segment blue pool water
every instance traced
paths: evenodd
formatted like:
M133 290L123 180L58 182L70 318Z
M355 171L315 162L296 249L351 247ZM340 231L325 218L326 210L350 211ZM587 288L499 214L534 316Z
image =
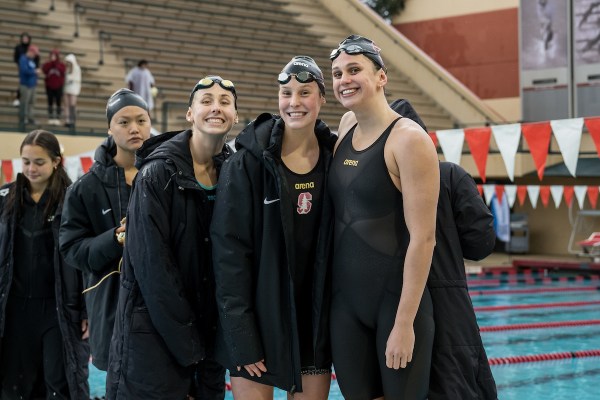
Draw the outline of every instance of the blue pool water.
M492 370L497 384L499 400L571 399L582 400L600 400L600 357L595 357L492 366ZM487 332L482 332L482 338L489 358L500 358L521 355L530 355L600 349L600 325L581 326ZM578 287L600 287L599 281L588 282L558 282L530 284L519 283L485 284L486 278L477 277L478 286L476 290L484 293L472 298L474 307L485 306L590 301L600 301L600 290L580 292L551 292L512 294L485 294L487 290L536 289ZM476 312L480 327L514 324L580 320L600 320L600 304L582 306L521 309L484 312ZM90 387L93 396L103 396L105 374L90 365ZM343 400L336 381L332 381L329 400ZM286 392L275 389L275 400L286 400ZM224 397L228 400L234 399L230 391ZM551 273L557 276L569 276L564 273ZM491 282L499 277L488 277Z

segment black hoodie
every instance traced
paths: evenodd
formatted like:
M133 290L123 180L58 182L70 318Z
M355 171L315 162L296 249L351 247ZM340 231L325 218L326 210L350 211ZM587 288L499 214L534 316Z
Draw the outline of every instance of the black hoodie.
M218 306L220 314L220 322L217 333L216 359L230 369L264 359L268 371L260 378L250 377L242 367L240 374L248 379L278 387L291 393L301 389L299 346L294 303L293 280L295 264L293 234L293 209L281 160L281 150L284 122L280 117L263 113L243 130L236 140L237 152L224 164L211 229ZM329 249L331 241L331 205L326 197L324 201L315 259L313 289L313 342L315 349L315 367L330 368L331 362L328 327L329 300L330 296L328 266ZM324 156L324 164L328 171L333 146L337 138L322 121L317 121L314 130Z

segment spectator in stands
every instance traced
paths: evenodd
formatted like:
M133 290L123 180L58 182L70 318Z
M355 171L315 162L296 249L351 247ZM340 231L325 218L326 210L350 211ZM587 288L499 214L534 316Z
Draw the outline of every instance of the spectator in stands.
M64 264L58 250L58 229L60 224L62 204L67 186L71 183L64 168L60 144L52 133L41 130L35 130L27 134L20 147L23 170L15 181L0 187L0 274L3 278L0 282L0 334L2 338L0 352L1 399L6 400L35 398L42 382L41 398L72 399L80 400L89 399L88 374L89 348L85 339L87 335L87 324L83 299L81 274Z
M24 125L29 124L35 124L36 122L34 118L35 114L35 102L39 68L36 62L36 57L39 57L39 50L37 46L32 43L27 49L26 53L21 55L19 62L19 78L20 82L19 91L20 100L19 111L19 123Z
M76 116L76 111L77 99L81 90L81 69L74 54L68 54L65 58L67 69L66 80L64 89L65 97L65 126L71 128L75 128Z
M69 264L83 272L85 289L85 295L90 327L90 344L93 364L100 370L106 370L108 366L108 355L113 329L119 289L119 275L123 250L123 242L120 235L126 228L124 219L128 205L132 183L137 170L134 164L135 152L150 135L151 122L148 113L148 107L142 98L128 89L123 88L117 91L107 100L106 114L109 128L108 137L97 149L94 156L95 161L90 170L72 185L66 193L62 223L60 229L60 250Z
M192 128L179 132L170 132L150 138L137 152L140 168L131 198L127 220L128 226L117 315L111 349L107 388L107 399L184 399L195 376L198 380L193 398L204 400L223 400L225 393L225 369L214 361L214 346L217 317L209 229L221 165L231 152L226 143L226 136L237 121L237 95L233 83L218 76L207 76L200 80L191 91L186 118Z
M129 88L142 97L147 103L151 114L154 107L154 93L153 89L155 86L155 80L149 68L149 64L147 60L140 60L137 65L137 67L132 68L128 73L125 79Z
M63 87L65 82L66 68L65 64L60 60L60 53L58 49L53 49L50 54L49 61L43 64L42 70L45 75L45 87L47 96L48 108L48 124L58 126L62 123L60 121L61 115L61 103L63 95Z
M311 57L297 55L279 73L279 116L264 113L246 127L236 140L237 151L223 166L221 180L226 183L218 188L215 213L211 227L213 246L217 301L220 317L216 344L217 360L230 370L234 399L273 399L273 385L286 391L296 399L328 399L331 375L331 361L328 328L329 297L327 265L332 212L326 189L326 177L336 137L323 122L317 119L321 107L325 102L325 90L322 72Z
M494 250L495 236L493 216L483 200L472 177L461 166L448 162L441 162L439 166L440 170L440 192L437 211L436 243L427 285L431 293L434 314L435 330L428 400L439 400L451 398L464 399L474 396L479 399L492 400L497 399L497 391L479 331L475 314L468 290L463 258L474 260L480 260L488 256ZM416 122L427 132L426 126L407 100L397 100L390 105L397 113Z
M332 277L333 289L331 316L332 354L339 385L344 398L426 398L428 393L434 331L433 310L430 293L426 285L435 244L436 212L440 181L437 154L427 133L415 122L396 113L387 103L384 91L387 80L386 70L378 47L369 39L351 34L331 53L334 96L343 106L353 111L356 121L344 115L339 126L339 139L329 174L329 192L335 205L335 217Z
M15 46L13 54L13 59L17 67L17 71L19 71L19 61L22 55L26 53L28 48L31 43L31 36L27 32L23 32L20 36L20 43ZM20 94L18 93L21 91L17 88L13 102L13 106L18 107L20 103L19 98ZM36 68L39 67L40 60L39 55L34 58Z

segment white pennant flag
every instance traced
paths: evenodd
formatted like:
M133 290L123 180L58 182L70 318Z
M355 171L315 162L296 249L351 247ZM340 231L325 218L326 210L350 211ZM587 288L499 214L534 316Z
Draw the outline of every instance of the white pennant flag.
M449 130L440 130L436 132L437 137L444 156L445 160L456 164L460 164L461 157L464 140L464 129L451 129Z
M574 192L578 202L579 208L582 209L584 208L584 204L587 192L587 186L585 185L575 185L574 188Z
M482 186L487 205L489 206L493 197L495 194L495 185L493 184L483 184Z
M576 177L576 170L578 159L584 119L582 118L573 118L575 119L552 120L550 122L554 136L556 139L565 164L572 176Z
M500 125L491 127L494 138L502 157L509 177L511 181L514 181L514 177L515 159L521 136L521 124L509 124L507 125Z
M531 203L533 208L535 209L537 205L537 203L539 196L540 190L540 186L538 185L527 185L527 192Z
M65 157L65 167L66 171L70 178L73 182L83 175L83 171L80 159L77 155L76 157Z
M516 185L504 185L504 189L506 197L507 197L509 208L512 208L514 204L516 199L517 189Z
M16 180L16 178L17 174L22 172L22 160L19 158L15 159L12 159L13 169L13 179Z
M559 208L563 195L564 190L564 186L562 185L551 185L550 188L551 194L555 204L555 208Z

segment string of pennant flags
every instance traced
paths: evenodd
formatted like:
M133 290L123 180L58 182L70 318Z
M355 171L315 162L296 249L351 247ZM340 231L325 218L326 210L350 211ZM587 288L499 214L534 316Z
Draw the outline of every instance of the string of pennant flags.
M525 139L534 162L539 180L543 179L552 134L556 140L565 164L570 174L575 177L584 124L592 139L599 157L600 157L600 117L588 117L547 121L534 123L518 123L485 127L442 130L428 133L436 146L440 147L446 160L460 165L461 161L463 145L466 141L482 181L486 183L486 166L490 145L490 140L493 136L505 165L509 179L514 182L515 159L522 136Z
M428 132L436 147L440 147L446 160L461 165L463 144L466 141L477 168L480 177L483 183L481 191L490 190L486 183L486 165L490 147L490 141L493 136L506 168L509 179L514 182L515 159L522 136L527 143L536 168L538 177L541 181L543 177L552 134L556 140L566 166L571 175L575 177L584 124L591 137L600 158L600 117L586 117L569 119L555 120L533 123L518 123L485 127L442 130ZM93 163L93 151L65 158L64 165L71 179L75 180L88 171ZM551 193L554 199L559 190L557 186L531 185L527 185L528 190L516 185L516 193L528 193L533 206L539 196L545 206ZM2 160L1 169L5 182L11 182L22 169L21 159ZM510 185L490 185L496 187L492 192L501 193L501 186L506 191ZM560 186L565 197L569 196L570 190L565 186ZM512 192L506 194L512 199ZM597 187L590 192L598 191Z
M479 184L477 186L480 193L484 198L488 206L495 196L500 204L505 196L510 209L517 203L523 207L528 197L531 204L532 208L536 209L539 199L544 207L548 207L552 198L555 208L559 208L563 200L569 208L572 206L574 198L576 199L580 209L584 209L584 204L587 197L591 208L595 209L597 205L600 191L600 186L592 185L525 185Z

